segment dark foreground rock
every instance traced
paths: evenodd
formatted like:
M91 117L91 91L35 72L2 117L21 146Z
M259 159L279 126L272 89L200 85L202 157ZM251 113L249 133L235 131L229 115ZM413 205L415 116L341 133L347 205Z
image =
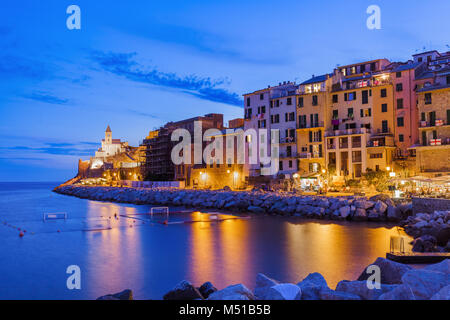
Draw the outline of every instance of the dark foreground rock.
M198 289L193 286L190 282L184 280L178 284L170 291L164 295L163 299L166 300L191 300L202 299L204 298Z
M111 294L99 297L97 300L133 300L133 296L132 291L133 290L127 289L123 291L115 294Z
M381 272L381 280L380 280L382 284L398 284L402 283L402 277L404 274L412 269L410 266L392 261L381 257L376 259L376 261L370 265L375 265L379 267ZM359 281L364 281L368 279L374 272L368 272L368 268L366 268L357 279Z
M225 300L450 300L450 260L445 260L439 263L427 266L421 269L416 269L380 258L373 263L380 268L382 283L376 283L371 280L360 280L352 281L344 280L338 283L335 290L329 288L325 279L320 273L312 273L296 284L288 283L281 283L261 273L257 275L254 293L242 284L237 284L229 286L221 290L217 290L211 282L205 282L198 290L189 281L182 281L164 296L164 300ZM119 293L100 297L98 300L130 300L134 298L130 289ZM366 278L365 270L359 278ZM371 269L369 265L364 270Z

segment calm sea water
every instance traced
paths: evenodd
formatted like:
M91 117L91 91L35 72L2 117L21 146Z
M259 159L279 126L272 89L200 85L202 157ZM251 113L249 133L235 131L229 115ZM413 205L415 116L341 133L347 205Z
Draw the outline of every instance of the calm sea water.
M174 213L169 219L170 224L150 223L148 215L152 206L142 206L91 201L56 194L50 191L58 183L0 183L0 299L94 299L104 294L117 292L127 288L132 289L136 299L159 299L179 281L186 279L197 285L209 280L218 288L242 282L250 288L254 287L256 273L261 272L280 281L296 283L312 272L321 272L333 288L342 279L352 280L357 278L364 267L389 250L389 236L399 234L398 228L366 223L329 223L291 218L266 216L241 219L231 219L221 222L209 222L208 216L200 213ZM67 277L66 270L69 265L78 265L81 269L81 290L68 290L66 284ZM43 221L43 213L67 212L68 220ZM172 223L193 220L208 220L204 222L188 223ZM24 237L20 238L18 228L26 231Z

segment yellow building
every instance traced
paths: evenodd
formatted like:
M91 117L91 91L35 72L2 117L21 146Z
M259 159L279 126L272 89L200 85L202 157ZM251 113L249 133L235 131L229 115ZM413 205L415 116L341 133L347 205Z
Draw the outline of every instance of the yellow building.
M422 173L446 173L450 172L450 76L436 78L436 84L425 86L418 91L419 127L420 145L414 147L416 151L416 166L418 171Z
M339 180L343 178L359 178L368 170L379 171L391 166L395 149L394 139L395 135L394 91L391 77L389 73L384 73L383 68L389 64L388 60L380 59L342 67L336 69L333 76L330 97L330 121L326 121L325 130L326 162L329 172Z
M329 92L331 88L331 75L327 74L312 78L300 84L297 97L297 148L298 170L300 176L308 176L311 174L320 172L325 166L325 152L324 141L325 123L329 121Z

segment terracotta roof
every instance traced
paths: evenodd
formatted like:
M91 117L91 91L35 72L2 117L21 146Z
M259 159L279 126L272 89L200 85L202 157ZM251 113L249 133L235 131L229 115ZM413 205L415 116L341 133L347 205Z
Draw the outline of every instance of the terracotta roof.
M108 126L106 130L106 132L112 132L109 125Z

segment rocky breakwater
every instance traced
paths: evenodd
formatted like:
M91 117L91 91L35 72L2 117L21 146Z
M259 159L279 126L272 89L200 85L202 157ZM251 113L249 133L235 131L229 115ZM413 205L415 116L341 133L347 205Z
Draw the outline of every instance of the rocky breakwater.
M275 214L318 219L364 221L390 221L397 222L402 220L412 213L412 204L404 204L396 206L392 200L386 195L379 195L369 198L348 196L342 197L307 196L290 193L283 193L256 191L200 190L175 189L159 188L155 189L133 188L99 187L90 187L72 185L58 187L54 191L58 193L94 200L139 204L147 204L171 206L180 206L231 211L236 212L251 212L257 214Z
M338 283L335 289L331 289L323 276L319 273L312 273L296 284L292 283L282 283L263 274L257 274L254 292L242 284L237 284L218 290L209 282L197 287L185 280L177 285L162 298L166 300L450 300L450 260L446 260L440 263L427 266L422 269L413 269L412 267L382 258L378 258L372 265L378 266L381 272L381 277L379 286L368 285L368 279L372 272L367 272L368 267L364 269L358 279L354 281L344 280Z
M446 211L436 211L432 214L424 213L419 213L414 216L410 216L402 222L406 232L414 238L412 250L416 252L450 252L450 210Z

